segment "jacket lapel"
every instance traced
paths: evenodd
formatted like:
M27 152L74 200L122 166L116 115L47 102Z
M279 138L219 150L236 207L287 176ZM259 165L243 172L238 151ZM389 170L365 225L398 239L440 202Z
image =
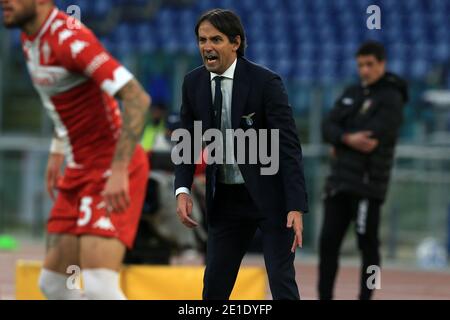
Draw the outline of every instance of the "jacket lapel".
M199 85L198 83L199 100L201 108L201 114L205 115L205 118L201 120L203 120L203 131L211 127L213 114L212 112L213 108L210 74L205 68L203 73Z
M249 77L246 71L246 65L247 61L243 58L238 58L234 76L232 94L232 128L237 129L240 123L240 119L244 112L249 91L250 87Z

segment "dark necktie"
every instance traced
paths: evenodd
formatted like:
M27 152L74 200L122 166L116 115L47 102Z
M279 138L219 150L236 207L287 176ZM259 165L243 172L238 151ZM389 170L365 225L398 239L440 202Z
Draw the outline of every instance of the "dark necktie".
M214 104L214 113L213 117L214 121L214 128L219 129L220 131L221 127L222 104L223 98L221 88L221 80L224 78L221 76L216 76L213 80L215 81L215 85Z

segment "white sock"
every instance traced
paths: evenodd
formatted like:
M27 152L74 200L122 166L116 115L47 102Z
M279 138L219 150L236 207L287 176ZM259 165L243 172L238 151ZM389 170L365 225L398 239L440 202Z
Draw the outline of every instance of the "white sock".
M67 285L68 276L43 268L41 271L39 279L39 285L40 289L47 299L52 300L85 300L86 298L83 293L82 289L69 289Z
M98 268L94 269L85 269L82 271L84 287L84 291L86 296L89 300L126 300L126 298L122 291L120 287L119 280L119 273L115 271L109 269L103 268Z

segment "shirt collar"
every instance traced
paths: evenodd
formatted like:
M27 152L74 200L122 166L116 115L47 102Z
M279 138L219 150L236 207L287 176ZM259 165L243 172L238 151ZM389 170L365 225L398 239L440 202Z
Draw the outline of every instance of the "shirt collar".
M237 58L236 58L229 68L222 74L210 73L210 79L212 80L217 76L221 76L229 79L233 79L234 77L235 70L237 62Z

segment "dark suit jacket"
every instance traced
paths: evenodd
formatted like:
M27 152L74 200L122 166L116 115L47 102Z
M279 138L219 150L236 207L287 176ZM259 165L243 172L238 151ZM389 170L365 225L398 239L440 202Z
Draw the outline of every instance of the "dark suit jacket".
M251 128L257 129L279 129L279 171L274 175L260 175L260 168L264 167L258 159L257 164L238 164L250 195L263 214L285 214L293 210L300 211L304 213L308 212L307 197L303 169L301 148L287 94L280 77L271 71L240 57L237 61L233 82L232 103L232 129L242 128L244 130ZM181 122L181 127L190 131L193 137L194 121L202 121L203 132L212 127L212 113L213 107L210 74L205 67L201 66L190 72L185 77L182 89L182 104L180 112ZM194 164L180 164L175 167L175 190L180 187L191 187L195 168ZM212 207L217 171L217 165L207 165L206 172L206 189L207 213ZM254 113L253 123L249 124L242 116Z

